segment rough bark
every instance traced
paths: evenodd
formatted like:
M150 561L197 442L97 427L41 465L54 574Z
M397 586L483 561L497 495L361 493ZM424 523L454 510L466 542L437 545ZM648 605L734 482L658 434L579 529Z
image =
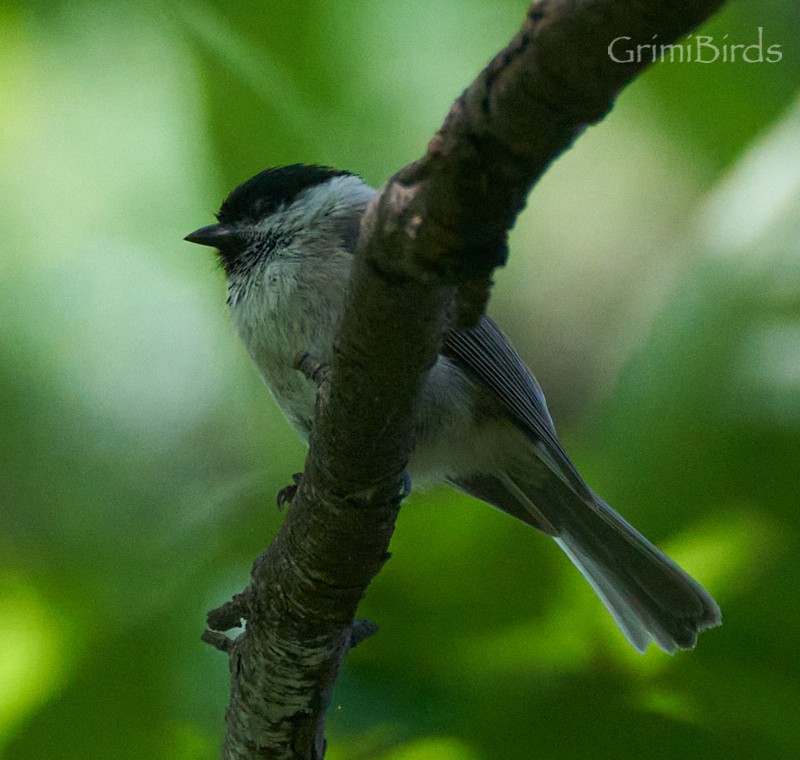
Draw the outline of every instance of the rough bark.
M204 638L230 655L231 693L223 758L238 759L322 760L325 751L324 716L340 666L348 649L370 632L369 625L354 623L355 612L368 585L385 561L404 486L403 471L413 444L413 422L416 400L447 323L472 324L486 307L492 270L507 259L507 235L531 188L549 164L586 127L608 113L619 90L645 67L646 63L617 64L609 58L608 45L615 37L628 36L633 44L671 43L698 25L722 4L722 0L541 0L532 4L521 30L456 101L424 157L395 174L365 216L346 307L330 368L315 367L312 357L301 357L298 367L320 383L317 416L302 482L277 537L255 562L249 589L209 616L209 627L220 632L247 620L247 630L233 641L209 630Z

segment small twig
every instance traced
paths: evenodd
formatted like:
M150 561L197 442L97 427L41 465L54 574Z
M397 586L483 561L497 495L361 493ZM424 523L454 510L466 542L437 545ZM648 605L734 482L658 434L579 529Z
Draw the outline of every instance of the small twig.
M353 649L364 641L378 632L379 628L377 624L368 619L356 619L353 624L350 631L349 648Z
M242 619L247 619L251 596L249 588L243 592L235 595L231 601L226 602L221 606L210 611L207 615L207 622L210 628L214 631L225 631L242 626Z
M229 654L232 650L234 641L224 634L217 631L205 630L201 636L201 640L218 650Z

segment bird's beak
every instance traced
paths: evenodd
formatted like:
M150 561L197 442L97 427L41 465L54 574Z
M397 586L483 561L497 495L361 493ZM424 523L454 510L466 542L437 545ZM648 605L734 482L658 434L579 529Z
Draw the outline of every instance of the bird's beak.
M220 249L230 247L237 242L237 237L234 231L230 228L220 224L216 224L203 227L187 235L184 239L189 242L201 245L219 248Z

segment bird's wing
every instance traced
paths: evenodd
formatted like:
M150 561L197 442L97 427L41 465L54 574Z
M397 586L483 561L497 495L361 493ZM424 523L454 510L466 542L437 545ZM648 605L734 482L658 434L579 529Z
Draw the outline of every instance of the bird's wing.
M476 327L451 331L446 337L442 351L443 355L460 366L501 402L513 422L525 432L537 446L537 452L543 461L580 496L587 496L589 491L558 440L553 422L548 411L544 395L533 375L505 336L490 318L483 316Z
M528 467L490 473L480 472L451 479L452 484L551 535L593 587L631 643L642 653L652 640L666 652L695 646L698 632L721 623L720 609L708 592L638 532L584 484L557 439L540 387L506 338L488 318L483 318L475 328L450 332L442 352L497 398L508 414L535 445L537 457ZM558 477L541 477L544 466Z

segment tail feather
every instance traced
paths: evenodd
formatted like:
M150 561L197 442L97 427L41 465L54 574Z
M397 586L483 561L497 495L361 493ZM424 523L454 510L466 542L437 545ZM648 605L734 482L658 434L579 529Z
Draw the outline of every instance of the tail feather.
M690 649L695 647L699 631L721 624L720 608L708 592L681 568L637 531L600 498L595 496L592 504L570 494L560 500L571 504L562 514L559 535L555 540L591 584L631 643L638 651L644 651L652 639L664 652L672 653L677 649Z
M718 605L703 587L630 525L600 498L587 489L586 495L579 495L561 481L553 478L536 478L525 482L516 476L500 479L488 476L455 483L461 488L551 535L591 585L631 644L642 653L652 641L667 653L695 647L699 631L721 624L721 615ZM516 484L513 489L508 487L509 480Z
M590 557L573 549L569 541L561 538L554 538L556 542L590 584L628 640L638 652L643 653L653 638L648 629L643 622L640 615L617 589L605 576L602 568L592 561ZM658 644L664 648L664 644Z

